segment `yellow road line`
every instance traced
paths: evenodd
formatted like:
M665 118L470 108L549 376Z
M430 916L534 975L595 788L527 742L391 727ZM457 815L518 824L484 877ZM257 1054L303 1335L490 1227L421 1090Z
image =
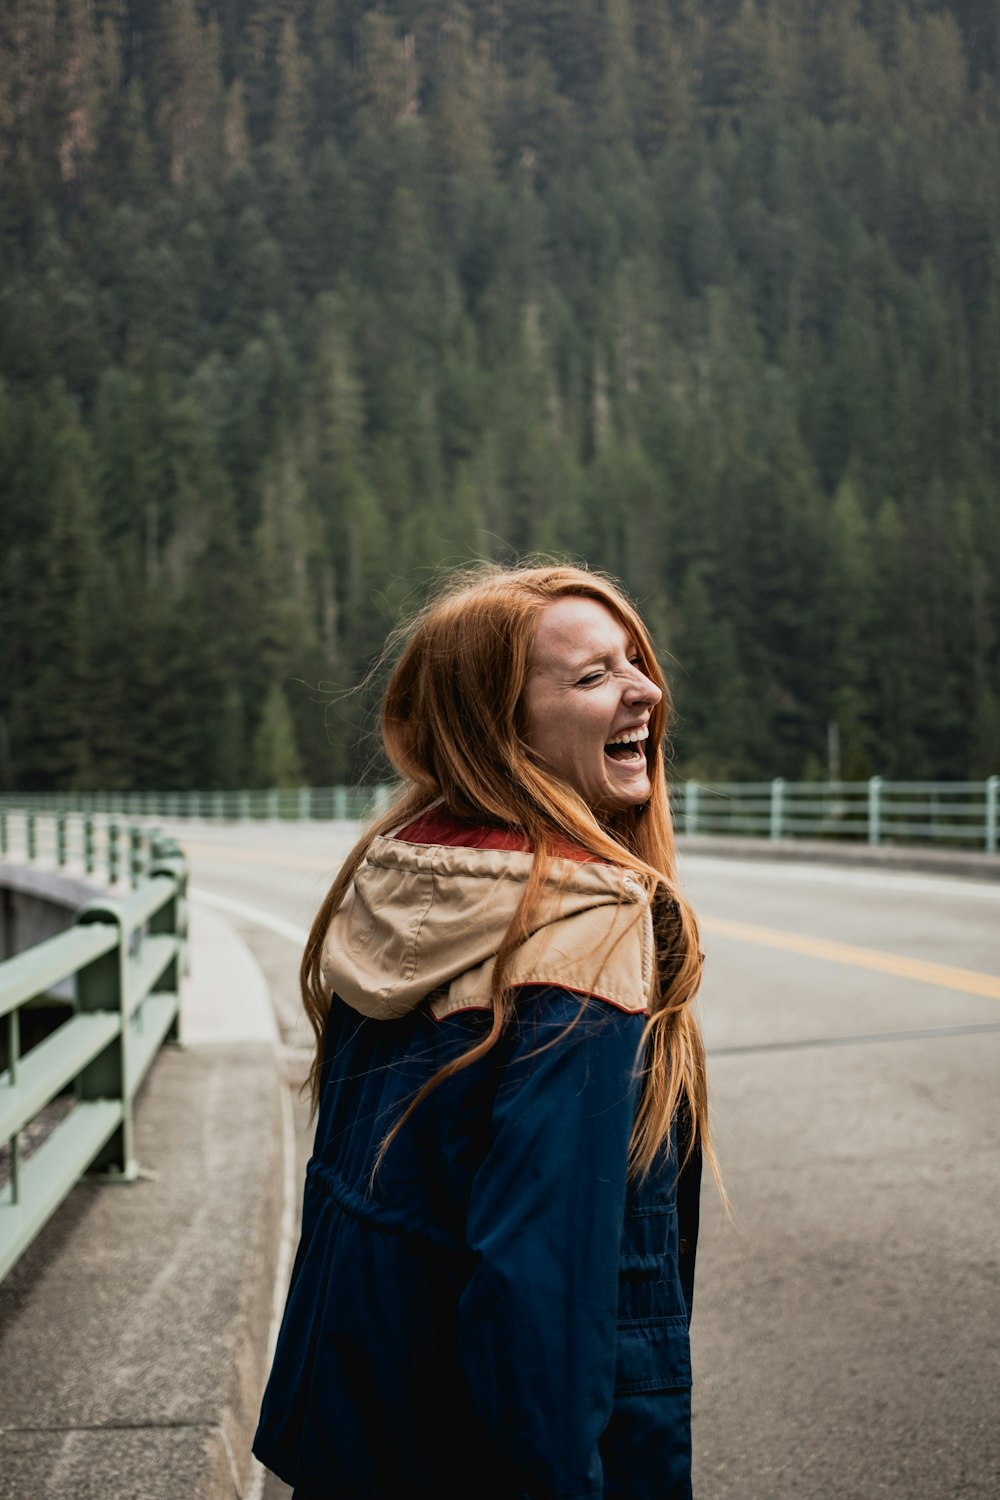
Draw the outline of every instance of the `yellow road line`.
M741 941L897 976L936 986L980 995L1000 1001L1000 976L850 945L831 940L714 917L699 917L699 924L704 930Z

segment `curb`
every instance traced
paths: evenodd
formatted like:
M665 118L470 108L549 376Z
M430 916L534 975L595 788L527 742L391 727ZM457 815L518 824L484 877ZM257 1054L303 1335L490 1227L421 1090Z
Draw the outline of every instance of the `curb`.
M956 876L991 881L1000 880L1000 856L969 850L938 849L892 845L870 846L866 844L812 840L777 840L728 837L724 835L679 835L676 840L678 852L699 855L713 855L723 858L801 862L847 867L907 871Z

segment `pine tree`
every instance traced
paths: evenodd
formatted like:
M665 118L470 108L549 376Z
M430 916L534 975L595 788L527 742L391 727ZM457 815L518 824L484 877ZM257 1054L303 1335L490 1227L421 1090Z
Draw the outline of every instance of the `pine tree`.
M165 11L158 53L158 123L166 147L169 178L174 187L186 182L203 185L216 181L221 157L224 104L220 66L220 43L218 26L211 18L204 26L199 20L195 0L175 0Z
M214 788L233 790L245 787L248 757L244 702L237 682L230 680L225 685L212 726L208 785Z
M68 45L63 68L63 83L66 113L59 148L60 174L64 183L78 185L82 182L97 146L106 102L102 66L101 37L95 26L91 0L68 0L66 23Z
M250 157L250 144L247 121L244 86L241 78L237 77L230 85L226 94L223 128L223 141L226 164L230 172L244 168L248 165Z
M104 693L104 652L110 644L105 631L107 587L105 561L100 550L92 488L94 459L86 435L71 408L63 406L67 424L56 431L51 496L52 520L36 576L37 596L27 601L32 621L30 656L17 698L13 752L24 785L82 788L99 784L102 778L99 745L113 734Z
M381 12L369 11L363 16L359 30L359 55L361 66L359 90L359 123L363 131L382 141L391 138L399 127L416 120L420 110L419 97L420 75L413 33L400 31L396 24Z
M295 736L294 725L285 694L280 683L273 683L264 700L259 723L253 738L251 758L251 783L258 787L295 787L302 784L302 769Z
M761 723L760 706L740 664L733 627L724 610L724 601L716 594L711 596L703 572L696 568L688 572L673 612L673 628L668 638L670 658L666 664L676 720L672 734L679 773L686 778L705 781L738 779L756 776L767 767L770 750L769 726Z
M307 79L306 61L300 49L297 28L293 16L286 16L282 25L277 57L278 89L274 118L273 142L282 154L292 159L298 158L305 142L307 127L306 109Z

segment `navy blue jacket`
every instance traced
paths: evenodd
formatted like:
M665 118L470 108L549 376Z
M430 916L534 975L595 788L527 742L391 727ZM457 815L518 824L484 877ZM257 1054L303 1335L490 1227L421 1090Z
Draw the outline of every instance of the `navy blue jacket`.
M700 1168L696 1152L679 1175L674 1139L644 1182L629 1182L626 1157L638 1099L636 1060L645 1017L550 985L519 989L516 1019L489 1054L435 1089L404 1124L370 1185L377 1146L421 1083L485 1032L490 1017L475 1009L436 1019L423 1007L397 1020L369 1020L334 997L327 1037L315 1147L308 1167L301 1240L255 1443L259 1459L292 1486L297 1500L441 1500L449 1494L504 1500L677 1500L690 1496L690 1323Z

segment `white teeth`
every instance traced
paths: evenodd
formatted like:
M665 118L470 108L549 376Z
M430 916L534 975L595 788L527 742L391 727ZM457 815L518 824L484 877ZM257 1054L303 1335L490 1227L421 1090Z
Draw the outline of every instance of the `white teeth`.
M649 733L647 725L641 728L627 733L607 742L608 746L612 746L620 744L626 744L639 742L647 739Z

